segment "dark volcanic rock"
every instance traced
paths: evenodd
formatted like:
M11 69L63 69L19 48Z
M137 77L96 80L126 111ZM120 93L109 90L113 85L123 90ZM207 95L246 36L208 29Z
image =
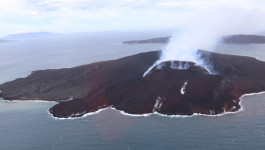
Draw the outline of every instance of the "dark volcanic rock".
M75 99L63 102L58 105L53 106L53 108L49 110L50 113L59 118L71 117L80 117L84 115L87 111L88 110L89 110L86 99L82 98L78 98L76 99Z
M172 69L170 66L174 63L178 66L178 62L166 62L161 69L154 68L148 75L143 78L141 77L137 80L131 79L131 82L124 84L124 82L117 82L107 89L106 94L107 99L116 109L125 111L125 112L133 114L140 114L156 112L169 115L181 114L182 115L190 115L194 113L216 114L224 111L225 108L229 112L233 106L239 108L238 104L232 102L234 99L238 101L236 96L232 94L234 89L233 85L229 81L218 75L211 75L206 70L201 67L189 62L184 62L189 64L189 68L184 70ZM118 76L117 78L122 78L122 76Z
M96 63L88 65L81 66L73 68L46 70L35 71L30 75L26 78L20 78L10 82L0 85L0 89L4 89L3 92L4 98L8 100L18 99L21 100L35 100L37 99L58 101L61 100L66 100L72 97L76 98L81 97L85 97L86 93L85 89L86 85L86 81L90 74L94 71L102 67L102 62L100 63Z
M227 78L238 85L239 86L239 90L244 94L264 91L265 83L265 62L255 59L257 58L242 56L229 55L213 53L205 51L200 51L197 53L200 53L202 58L203 59L207 62L211 63L213 66L215 71L219 74Z
M202 67L190 62L182 62L176 61L164 62L155 67L143 78L144 73L159 57L158 51L143 53L115 60L90 64L73 68L52 70L45 70L33 72L29 77L22 78L0 85L3 97L10 100L17 99L40 99L60 101L64 100L49 110L53 116L62 118L73 117L79 117L89 112L93 112L110 106L128 113L135 114L141 114L157 112L162 114L173 115L191 115L194 113L213 114L219 114L228 111L232 112L239 109L239 99L242 94L265 91L265 63L254 58L248 57L218 54L200 50L198 52L203 60L209 63L218 74L211 74ZM178 69L180 65L184 65L187 69ZM72 97L73 100L64 101Z

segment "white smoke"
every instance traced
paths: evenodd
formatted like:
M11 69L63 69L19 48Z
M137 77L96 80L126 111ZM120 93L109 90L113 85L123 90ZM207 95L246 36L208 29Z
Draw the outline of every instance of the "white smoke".
M156 61L154 65L149 68L145 73L144 76L155 66L160 63L166 61L178 60L179 61L190 61L202 66L209 71L209 66L205 65L203 61L198 58L197 54L197 50L200 49L211 51L213 51L215 47L220 41L224 35L245 34L251 34L262 31L265 31L265 13L261 10L257 8L252 8L242 5L231 5L220 3L211 6L202 10L197 11L193 17L189 18L185 25L184 29L179 33L173 35L168 44L162 51L160 59Z

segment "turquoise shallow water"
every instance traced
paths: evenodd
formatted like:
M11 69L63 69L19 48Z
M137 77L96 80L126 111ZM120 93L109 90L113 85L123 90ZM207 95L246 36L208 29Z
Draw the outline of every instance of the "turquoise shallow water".
M188 149L208 150L217 149L232 149L239 148L244 150L253 149L263 149L265 146L265 94L247 96L243 98L244 111L239 113L226 115L219 117L211 117L199 116L184 118L172 118L153 115L146 117L133 117L122 115L117 111L110 109L105 110L95 115L88 116L84 118L71 120L60 120L52 118L46 111L55 104L52 102L14 102L0 101L0 149L4 150L8 149L13 150L29 150L34 149L45 150L49 149L60 150L103 150L108 149L113 150L136 149L134 150L145 149L149 150L158 149ZM95 37L95 35L80 35L72 37L54 38L29 40L9 43L0 44L0 53L3 57L0 61L0 83L28 75L31 71L39 69L70 67L97 61L117 58L146 51L155 50L163 48L164 44L123 45L119 44L125 39L142 39L146 37L142 35L125 35L121 36L117 33ZM263 44L247 45L237 45L221 44L216 49L217 52L253 56L259 59L265 60L265 47ZM150 34L150 37L155 37L156 34Z

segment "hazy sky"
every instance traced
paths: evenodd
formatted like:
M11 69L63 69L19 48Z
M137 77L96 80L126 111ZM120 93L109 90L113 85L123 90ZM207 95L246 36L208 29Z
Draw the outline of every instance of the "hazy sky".
M265 1L261 0L233 0L233 4L230 0L0 0L0 28L1 26L0 36L4 36L8 34L15 33L32 32L45 31L61 33L86 32L94 31L115 30L163 29L164 28L175 28L182 25L185 19L196 14L197 10L202 9L207 9L213 5L218 5L218 3L223 3L229 5L235 5L239 7L247 7L257 9L263 9L265 6Z

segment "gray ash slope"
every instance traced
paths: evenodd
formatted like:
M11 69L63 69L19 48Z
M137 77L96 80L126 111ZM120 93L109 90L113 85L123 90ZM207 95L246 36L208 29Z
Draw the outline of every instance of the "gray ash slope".
M177 61L171 62L163 62L158 69L156 66L149 74L143 77L144 72L159 58L159 51L148 52L122 58L115 60L95 63L72 68L59 69L35 71L30 76L2 84L0 88L2 91L1 96L9 100L32 100L41 99L49 101L56 101L60 102L49 110L53 116L63 118L83 116L86 113L93 112L106 107L113 107L131 114L143 114L156 112L168 115L191 115L194 113L211 114L213 115L240 109L239 100L240 96L247 93L260 92L265 90L265 63L254 58L250 57L219 54L200 50L198 52L205 61L213 65L213 67L218 73L217 75L208 73L205 69L191 62L181 62ZM178 66L181 63L189 66L187 70L172 69L172 65ZM67 101L71 96L73 100Z

